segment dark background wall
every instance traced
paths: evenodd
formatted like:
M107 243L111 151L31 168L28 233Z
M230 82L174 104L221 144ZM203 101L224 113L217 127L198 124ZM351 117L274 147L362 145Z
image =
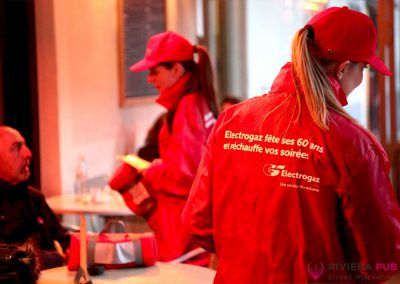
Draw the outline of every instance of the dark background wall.
M36 60L35 40L34 0L1 0L0 3L0 116L0 124L8 125L19 130L26 140L33 153L31 185L32 184L40 189L40 183L39 140L38 107Z

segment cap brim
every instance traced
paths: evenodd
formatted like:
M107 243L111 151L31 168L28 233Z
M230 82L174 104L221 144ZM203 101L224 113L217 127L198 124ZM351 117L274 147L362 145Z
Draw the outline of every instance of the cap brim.
M147 58L145 58L132 65L129 69L132 72L139 72L147 70L153 67L154 64L152 64L145 59Z
M392 74L390 70L389 69L377 55L373 55L368 61L368 64L374 68L377 71L382 74L387 76L391 76Z

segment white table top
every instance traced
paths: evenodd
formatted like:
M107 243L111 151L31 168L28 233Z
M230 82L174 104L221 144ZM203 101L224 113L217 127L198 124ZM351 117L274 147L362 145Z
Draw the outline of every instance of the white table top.
M215 276L215 271L204 267L185 264L174 264L157 262L155 266L144 268L137 268L113 270L106 270L103 275L97 276L91 276L92 282L98 284L114 283L157 284L203 284L212 283ZM66 266L42 271L39 280L38 284L52 284L73 283L76 272L74 271L68 271Z
M51 209L57 214L78 214L82 213L95 214L105 216L124 216L135 215L125 204L122 198L118 196L115 196L108 201L103 203L84 203L80 201L73 195L62 195L58 196L54 196L46 199L47 202Z

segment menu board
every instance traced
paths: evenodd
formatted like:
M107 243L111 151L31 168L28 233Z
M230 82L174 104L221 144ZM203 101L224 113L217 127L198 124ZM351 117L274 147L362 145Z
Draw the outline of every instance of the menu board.
M148 71L133 73L128 69L132 64L142 59L145 53L147 41L153 35L165 31L166 13L165 0L119 0L120 48L120 102L121 106L129 105L129 102L136 99L142 99L148 96L157 95L157 90L147 83L147 77Z

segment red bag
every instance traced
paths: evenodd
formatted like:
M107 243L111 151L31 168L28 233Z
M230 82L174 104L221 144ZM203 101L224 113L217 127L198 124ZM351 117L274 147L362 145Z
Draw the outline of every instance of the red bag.
M87 236L87 248L88 252L87 257L88 267L95 265L104 265L106 269L112 269L133 267L150 266L154 265L157 259L157 248L155 238L153 233L145 233L139 234L122 232L124 233L106 233L114 222L112 222L107 224L105 228L100 234L88 233ZM71 233L70 252L68 263L68 270L78 270L80 262L80 233Z

